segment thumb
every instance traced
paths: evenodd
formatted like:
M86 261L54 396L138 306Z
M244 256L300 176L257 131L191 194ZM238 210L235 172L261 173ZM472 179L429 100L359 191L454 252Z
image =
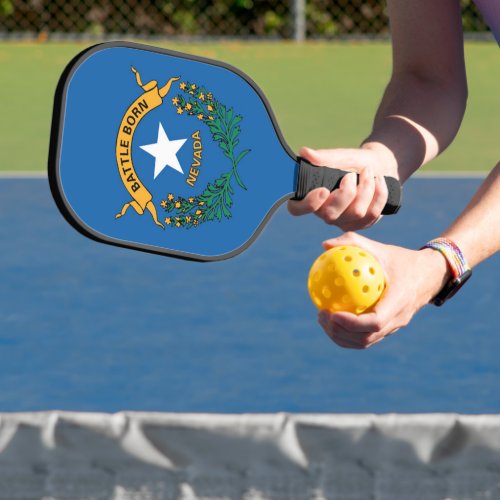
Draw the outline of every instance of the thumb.
M344 149L340 148L334 149L321 149L317 150L306 147L302 147L299 152L299 155L314 165L340 168L345 167L357 171L363 162L362 161L363 152L355 149Z
M362 247L369 251L371 246L372 241L367 238L354 232L346 232L339 236L334 238L329 239L323 242L322 245L326 250L337 246L348 245L353 245Z

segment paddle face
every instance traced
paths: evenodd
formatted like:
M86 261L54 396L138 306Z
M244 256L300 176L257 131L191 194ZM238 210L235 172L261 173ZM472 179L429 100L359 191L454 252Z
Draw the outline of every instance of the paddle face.
M71 62L61 78L56 92L49 162L49 179L55 200L67 220L84 234L102 242L179 257L198 260L218 260L238 254L254 240L274 210L295 192L297 161L283 140L269 106L262 93L250 79L237 70L225 64L179 53L136 44L120 42L98 45L82 53Z

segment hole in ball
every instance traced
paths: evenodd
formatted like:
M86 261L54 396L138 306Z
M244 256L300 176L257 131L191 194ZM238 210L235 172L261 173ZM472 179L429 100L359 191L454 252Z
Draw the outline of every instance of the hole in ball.
M351 297L350 299L349 295L344 295L342 298L342 302L345 304L349 304L351 301Z
M344 257L344 261L348 262L352 261L352 257L348 255L349 256L346 256Z
M362 289L363 293L368 293L369 291L369 286L365 285Z
M352 272L353 276L355 277L359 277L360 275L360 271L358 269L354 269Z
M375 270L373 267L370 267L369 270L370 274L374 275L376 271Z

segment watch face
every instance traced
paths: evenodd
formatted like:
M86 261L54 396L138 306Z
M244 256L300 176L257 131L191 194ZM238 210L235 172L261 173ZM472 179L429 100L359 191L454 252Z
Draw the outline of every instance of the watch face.
M465 273L460 276L449 281L444 287L441 291L432 301L433 304L440 306L449 299L454 296L469 279L472 275L472 270L468 269Z

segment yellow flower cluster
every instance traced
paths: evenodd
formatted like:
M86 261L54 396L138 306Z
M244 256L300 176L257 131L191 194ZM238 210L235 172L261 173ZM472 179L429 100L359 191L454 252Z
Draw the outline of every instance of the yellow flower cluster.
M181 223L181 218L179 217L167 217L164 221L166 225L174 225L179 228L182 224ZM199 220L201 216L201 211L198 210L196 214L198 215L198 217L188 216L185 217L185 223L189 224L192 220L193 225L197 225L199 224Z
M194 96L201 101L205 103L205 99L212 103L213 97L212 91L205 94L204 92L197 88L196 84L191 84L188 88L188 84L185 82L180 82L180 89L188 92L189 94ZM186 103L183 108L180 104L180 100L177 96L172 99L172 104L177 107L177 114L181 115L186 111L190 112L193 108L192 103ZM212 105L208 104L206 109L210 112L206 116L200 112L196 116L198 120L202 120L207 119L213 121L214 119L211 113L215 110Z
M197 209L194 214L186 215L183 222L187 224L199 225L199 219L202 217L203 213L201 209ZM180 199L175 200L175 196L170 192L167 196L167 200L162 200L160 204L165 210L168 206L168 203L174 201L174 207L179 210L182 206ZM182 221L182 217L166 217L164 221L166 225L172 225L177 227L181 227L183 225ZM193 197L189 197L188 202L193 205L197 200ZM205 201L201 201L197 202L198 207L205 205Z
M199 113L195 115L200 121L207 120L214 121L213 113L214 107L212 106L214 97L212 92L204 92L197 87L195 83L189 85L185 82L180 82L179 87L183 90L206 104L207 110L207 114ZM172 103L177 109L177 114L182 115L186 110L189 115L194 115L193 103L185 103L183 99L178 96L172 99Z

